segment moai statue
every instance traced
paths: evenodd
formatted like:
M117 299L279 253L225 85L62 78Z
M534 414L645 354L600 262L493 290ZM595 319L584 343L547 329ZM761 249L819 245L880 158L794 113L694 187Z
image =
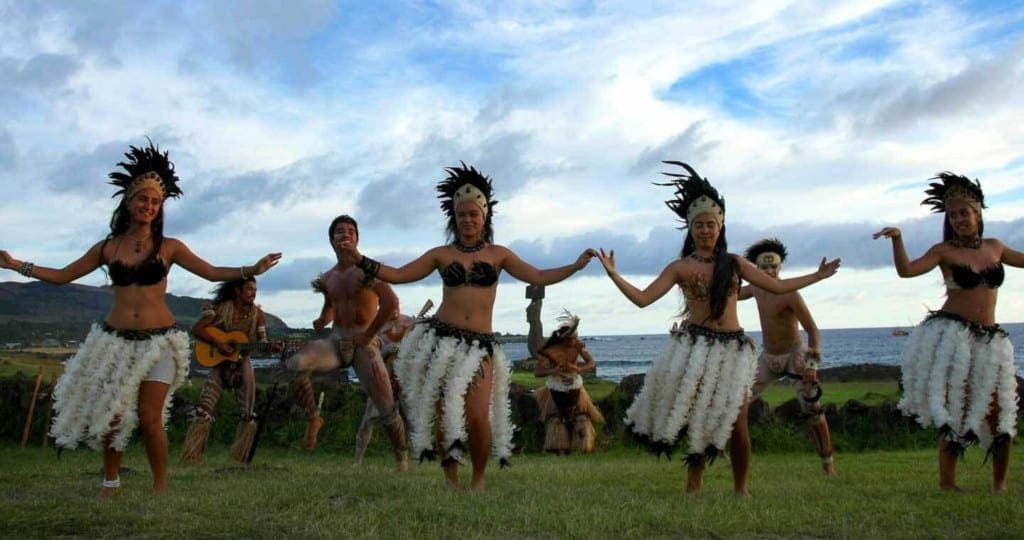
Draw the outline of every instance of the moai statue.
M543 346L545 339L541 317L542 305L545 292L545 286L528 285L526 288L525 297L531 301L526 310L527 321L529 325L529 332L527 342L528 350L531 357L535 358L539 349Z

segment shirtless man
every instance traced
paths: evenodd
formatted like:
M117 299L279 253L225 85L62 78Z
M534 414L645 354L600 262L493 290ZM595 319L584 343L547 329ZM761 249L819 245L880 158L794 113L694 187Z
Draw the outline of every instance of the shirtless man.
M354 219L345 214L333 220L328 231L338 262L314 281L314 287L324 294L325 302L320 316L314 323L314 329L322 329L330 322L333 326L330 337L311 342L285 361L285 368L294 371L328 371L353 367L364 390L380 414L377 421L389 436L400 471L407 471L405 429L380 350L379 333L398 310L398 299L389 285L379 280L367 280L362 270L343 260L340 255L342 246L356 246L359 240L358 225ZM321 421L310 425L314 430L319 428Z
M763 350L759 357L755 382L752 388L753 398L758 397L768 385L781 377L786 377L793 385L803 412L810 415L809 425L825 475L835 475L829 431L820 403L821 391L817 378L817 369L821 360L819 331L803 299L798 291L782 294L774 294L751 284L743 287L738 295L740 300L754 298L757 304L763 340ZM780 268L787 255L784 245L776 238L762 240L749 247L744 256L770 277L778 279ZM804 346L798 323L808 333L808 344Z

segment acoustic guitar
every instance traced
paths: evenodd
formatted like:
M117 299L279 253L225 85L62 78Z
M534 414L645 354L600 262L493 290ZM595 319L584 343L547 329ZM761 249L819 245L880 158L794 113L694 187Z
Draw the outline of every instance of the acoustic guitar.
M243 331L225 332L209 325L206 329L207 333L218 341L225 342L231 345L233 352L230 356L223 354L215 344L208 342L197 337L195 344L195 358L202 367L212 368L223 362L238 362L243 351L272 352L272 343L259 343L249 344L247 335Z

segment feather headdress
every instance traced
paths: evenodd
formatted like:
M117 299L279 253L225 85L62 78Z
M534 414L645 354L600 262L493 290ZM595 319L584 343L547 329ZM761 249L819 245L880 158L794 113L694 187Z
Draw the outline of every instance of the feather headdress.
M134 186L137 182L148 182L162 192L163 199L181 196L182 192L178 185L179 179L175 173L173 163L169 160L167 151L162 151L149 140L149 146L140 148L130 145L130 151L125 153L126 160L116 164L126 172L115 171L109 174L110 184L120 188L112 197L124 195L129 196L133 194Z
M780 263L785 261L788 254L784 244L777 238L765 238L748 247L743 256L752 263L757 264L757 260L760 255L767 253L775 253L781 258Z
M448 233L453 239L457 239L456 216L456 207L458 202L464 200L472 200L482 207L484 215L484 228L483 239L490 243L493 237L492 222L495 207L499 202L493 198L492 181L473 167L460 162L461 166L444 168L449 176L436 185L441 208L448 219Z
M709 211L716 214L724 224L725 204L724 200L706 178L701 177L690 165L677 161L663 161L663 163L683 167L685 173L665 172L661 173L671 178L669 183L654 183L655 185L675 187L675 197L665 202L668 207L678 216L683 223L683 228L688 228L690 220L700 214Z
M930 188L924 191L929 196L920 203L924 205L931 205L933 213L940 213L945 212L948 201L954 198L962 198L976 203L977 209L986 208L984 201L984 195L980 183L977 179L973 181L964 176L945 171L939 173L929 180L940 180L940 182L930 182Z
M551 335L545 343L542 349L552 345L558 345L570 341L577 331L580 322L580 318L563 307L563 312L556 319L559 323L558 328L553 331Z

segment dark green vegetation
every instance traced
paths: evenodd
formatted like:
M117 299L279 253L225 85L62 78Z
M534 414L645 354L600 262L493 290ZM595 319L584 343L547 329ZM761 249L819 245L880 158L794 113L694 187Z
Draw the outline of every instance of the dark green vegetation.
M26 282L0 282L0 345L7 342L32 343L49 337L58 341L83 340L93 323L103 320L110 308L112 291L110 287L95 287L77 284L59 286L38 281ZM166 302L174 314L178 325L184 328L190 327L198 317L204 299L166 294ZM289 329L282 320L271 314L266 314L268 331L274 337L288 333Z

